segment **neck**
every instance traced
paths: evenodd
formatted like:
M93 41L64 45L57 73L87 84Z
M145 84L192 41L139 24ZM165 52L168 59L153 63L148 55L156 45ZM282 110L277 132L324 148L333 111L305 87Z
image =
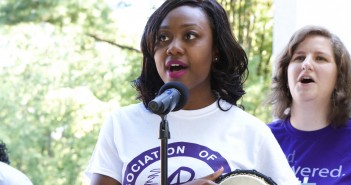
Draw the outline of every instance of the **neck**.
M191 91L189 92L190 94L188 101L188 102L184 108L182 109L187 110L194 110L203 108L208 106L215 102L217 99L216 97L211 90L207 90L209 91L206 91L198 93L195 91Z
M297 129L305 131L309 131L318 130L324 128L329 125L329 122L328 117L330 104L329 103L323 104L324 103L319 104L307 102L299 103L293 102L291 109L291 116L290 121L293 127Z

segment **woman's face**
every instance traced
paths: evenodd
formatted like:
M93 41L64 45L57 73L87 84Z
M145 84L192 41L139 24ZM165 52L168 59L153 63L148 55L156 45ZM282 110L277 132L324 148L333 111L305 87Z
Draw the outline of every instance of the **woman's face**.
M213 52L213 43L212 32L207 15L199 8L187 6L180 6L169 12L160 25L157 35L157 40L155 46L155 54L154 56L158 73L163 81L166 83L172 81L179 81L183 83L188 87L190 91L194 91L195 89L199 92L202 90L210 90L210 75L211 64L214 59Z
M329 102L331 98L336 82L337 78L337 66L335 60L331 42L328 38L321 36L316 35L312 35L307 37L304 41L299 44L294 53L288 67L288 83L292 97L294 100L294 102L306 102L316 100L320 102Z

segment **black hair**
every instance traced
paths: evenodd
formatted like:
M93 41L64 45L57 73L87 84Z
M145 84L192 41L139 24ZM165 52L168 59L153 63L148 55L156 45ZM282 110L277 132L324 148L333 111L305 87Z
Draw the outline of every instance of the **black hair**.
M10 162L8 156L8 150L6 146L6 144L1 141L0 142L0 161L6 163L6 164L10 164Z
M246 80L249 72L247 55L234 36L230 26L226 12L220 4L215 0L166 0L150 17L145 27L141 42L141 48L143 55L142 71L139 77L133 81L133 85L136 89L138 93L137 99L142 100L145 106L147 107L148 103L155 98L159 90L164 84L157 71L154 58L155 50L155 45L158 29L163 20L170 11L180 6L188 6L200 8L208 17L212 31L213 37L213 47L218 53L218 62L213 62L211 69L211 88L217 96L218 100L222 99L234 105L237 105L237 101L246 93L243 89L243 84Z

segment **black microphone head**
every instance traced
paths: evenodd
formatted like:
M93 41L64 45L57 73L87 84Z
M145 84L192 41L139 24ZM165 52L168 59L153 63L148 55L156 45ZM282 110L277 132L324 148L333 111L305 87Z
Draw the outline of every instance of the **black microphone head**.
M161 88L158 93L159 96L161 94L168 89L173 88L177 89L181 95L179 101L177 105L173 110L173 111L177 111L183 108L187 102L189 97L189 91L188 89L183 83L175 81L170 82L166 83L161 87Z

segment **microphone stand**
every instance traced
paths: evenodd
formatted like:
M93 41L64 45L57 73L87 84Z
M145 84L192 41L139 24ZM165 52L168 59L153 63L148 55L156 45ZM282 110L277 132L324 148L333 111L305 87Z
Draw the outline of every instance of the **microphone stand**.
M166 119L166 115L160 115L162 120L161 119L159 134L159 138L161 141L160 149L161 157L161 185L168 185L168 162L168 157L167 153L168 147L168 139L170 138L170 134L168 122Z

